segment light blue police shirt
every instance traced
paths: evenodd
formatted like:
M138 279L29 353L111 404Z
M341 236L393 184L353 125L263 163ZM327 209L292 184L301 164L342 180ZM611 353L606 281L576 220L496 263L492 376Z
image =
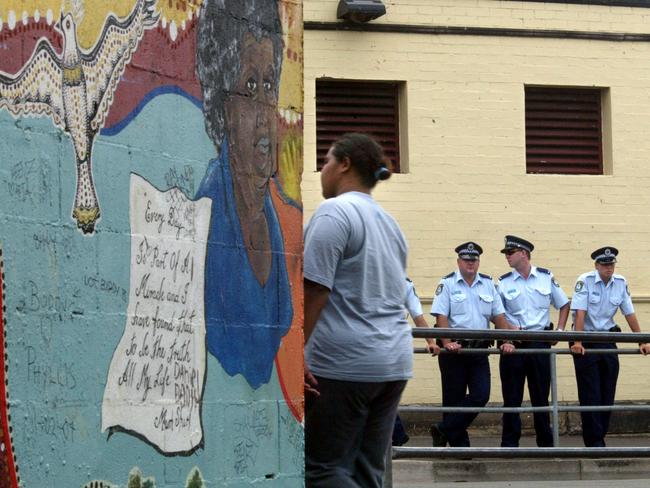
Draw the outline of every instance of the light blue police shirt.
M405 302L405 307L408 312L413 319L423 314L422 307L418 296L415 290L413 282L407 279L406 297Z
M576 283L571 303L571 308L575 322L575 310L586 310L584 326L584 331L607 331L616 325L613 319L618 307L625 316L635 313L625 278L615 273L606 285L602 280L598 272L594 270L580 275Z
M479 329L488 329L490 319L505 312L501 299L490 276L478 273L471 287L463 279L461 274L458 270L444 277L438 285L432 306L431 315L443 315L448 317L449 327L454 328Z
M507 319L511 324L519 326L521 330L543 330L550 324L550 304L559 309L570 301L548 269L532 266L529 276L526 280L518 271L514 270L501 276L498 287L498 291L502 299Z

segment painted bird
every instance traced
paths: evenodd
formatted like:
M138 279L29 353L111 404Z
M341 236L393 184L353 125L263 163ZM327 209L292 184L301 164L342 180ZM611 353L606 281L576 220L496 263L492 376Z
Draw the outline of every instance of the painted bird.
M155 26L160 15L155 12L156 0L138 0L127 18L118 18L112 14L107 17L101 34L93 48L87 52L79 47L74 17L70 12L62 16L56 27L63 34L63 51L59 56L46 38L40 39L32 55L25 65L14 76L0 71L0 108L6 108L15 116L49 116L55 124L69 134L73 144L76 158L77 178L76 192L72 215L79 229L85 234L94 233L96 223L100 217L100 210L92 176L91 161L92 147L96 135L102 127L111 105L114 93L122 75L146 30Z

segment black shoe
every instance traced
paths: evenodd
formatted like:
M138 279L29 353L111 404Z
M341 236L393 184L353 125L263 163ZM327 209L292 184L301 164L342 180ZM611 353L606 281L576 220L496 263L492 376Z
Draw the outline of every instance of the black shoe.
M430 434L432 438L432 443L433 447L446 447L447 443L447 438L445 434L441 431L437 425L432 425L430 429Z
M410 437L406 434L404 434L404 435L401 439L392 441L392 446L393 446L397 447L402 446L407 443L410 439Z

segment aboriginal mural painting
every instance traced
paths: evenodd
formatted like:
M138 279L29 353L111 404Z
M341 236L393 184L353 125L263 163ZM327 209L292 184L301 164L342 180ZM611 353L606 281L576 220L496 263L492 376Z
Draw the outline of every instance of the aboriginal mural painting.
M0 0L0 237L4 267L3 279L4 391L0 393L0 487L192 487L259 484L288 487L303 485L301 254L302 219L300 189L302 163L302 11L298 0L121 0L113 1Z

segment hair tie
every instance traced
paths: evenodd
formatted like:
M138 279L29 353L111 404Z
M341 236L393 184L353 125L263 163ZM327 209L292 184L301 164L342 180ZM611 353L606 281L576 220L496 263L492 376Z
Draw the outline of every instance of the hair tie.
M376 181L384 180L388 179L390 176L390 172L386 167L382 165L374 172L374 177Z

